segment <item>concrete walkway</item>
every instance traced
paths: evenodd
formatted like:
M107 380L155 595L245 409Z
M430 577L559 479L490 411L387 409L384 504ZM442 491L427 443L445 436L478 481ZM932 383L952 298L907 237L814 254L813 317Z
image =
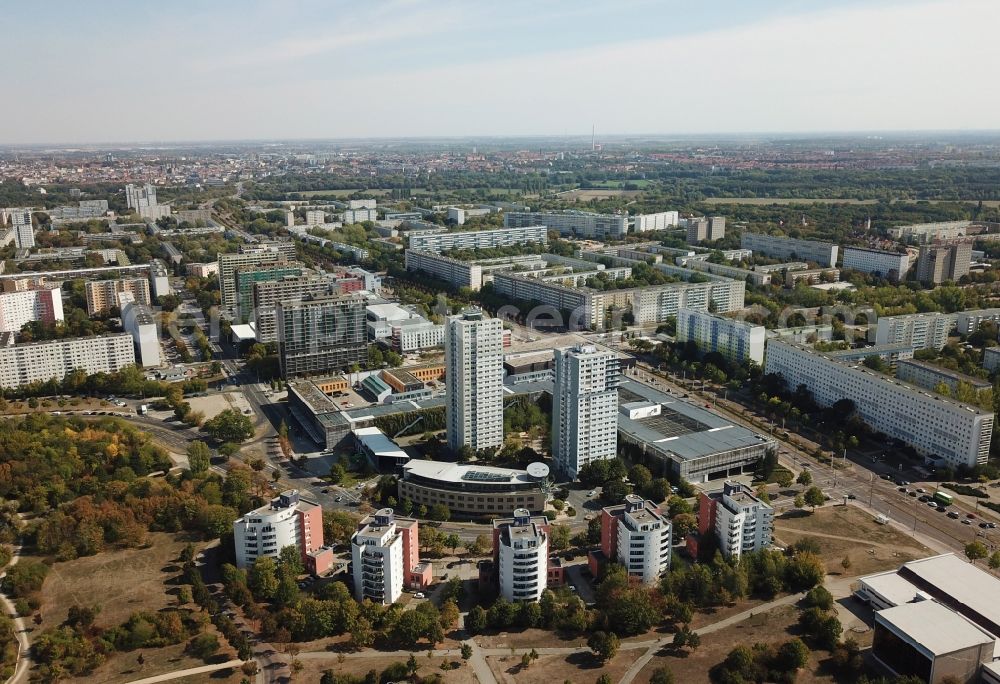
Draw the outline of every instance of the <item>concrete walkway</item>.
M127 684L152 684L190 676L199 675L229 668L237 668L241 667L244 661L236 659L225 662L185 669L166 673L137 680L133 680Z
M712 633L746 620L754 615L769 611L775 608L795 604L804 597L806 593L799 593L786 596L731 616L722 620L705 626L694 631L701 636ZM620 680L620 684L630 684L636 676L651 660L664 645L662 641L658 640L649 646L644 654L635 660ZM626 645L622 644L623 650Z

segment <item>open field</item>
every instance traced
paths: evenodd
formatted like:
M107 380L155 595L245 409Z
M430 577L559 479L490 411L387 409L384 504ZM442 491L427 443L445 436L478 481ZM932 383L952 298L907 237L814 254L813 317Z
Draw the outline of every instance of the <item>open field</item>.
M575 682L593 682L602 674L608 674L614 682L618 682L642 651L628 650L619 652L611 661L602 664L589 653L579 653L567 655L542 655L526 669L521 668L521 656L487 656L486 661L499 684L553 684L566 681Z
M361 188L354 188L352 189L341 189L321 190L299 191L287 194L296 194L305 197L325 196L346 197L362 191L367 195L375 197L382 197L392 192L387 189L374 189L364 190Z
M814 514L787 513L775 519L775 537L781 544L789 545L804 537L811 537L819 543L822 558L826 565L828 572L856 576L895 568L907 561L931 555L933 551L891 526L877 524L870 515L855 507L838 505L819 508ZM851 566L845 573L840 564L845 556L850 558Z
M626 198L638 196L642 191L634 190L608 189L589 189L583 190L579 189L565 192L558 195L558 198L569 201L584 201L608 199L619 197L624 197Z
M40 610L43 620L36 633L61 624L66 618L68 610L73 605L89 606L98 605L101 609L95 620L97 626L107 628L125 622L132 613L140 611L156 612L172 604L175 598L167 592L173 587L165 582L179 574L181 566L174 562L187 542L181 536L164 533L150 533L148 548L113 551L53 564L41 593L42 604ZM159 649L141 649L126 653L114 654L92 674L77 681L125 682L166 672L203 665L203 661L183 654L185 643ZM220 660L235 657L220 635ZM145 661L140 671L135 660L141 652ZM227 681L220 677L211 681Z
M781 643L795 636L799 610L792 606L784 606L757 615L739 624L702 636L700 646L693 652L685 651L671 657L669 642L665 649L659 651L647 665L639 672L634 680L638 684L647 684L656 669L665 665L672 671L676 682L693 683L710 682L708 671L723 660L736 644L771 643ZM796 684L815 684L833 682L834 678L815 674L820 661L827 654L821 652L812 654L809 665L798 673Z
M121 684L170 672L207 665L203 660L190 657L184 653L186 642L158 649L138 649L132 652L117 654L87 676L66 680L73 682L102 682L102 684ZM244 675L237 669L223 669L215 672L177 679L171 682L212 682L237 684ZM219 653L213 657L213 662L226 662L236 656L213 626L209 625L206 630L215 634L219 639L221 647ZM141 653L144 659L141 670L136 660Z
M407 658L396 656L347 657L341 665L334 653L325 653L316 658L314 653L303 652L298 658L304 667L301 673L295 676L294 681L309 682L318 682L324 670L332 670L337 673L363 675L373 669L380 673L390 665L397 662L405 663ZM476 680L471 667L458 656L446 658L438 657L427 658L427 650L419 650L414 652L418 665L417 676L424 677L439 673L448 684L475 684ZM439 666L445 661L461 663L457 669L445 671Z
M164 582L180 573L180 565L174 562L187 542L178 536L165 533L150 533L148 548L113 551L54 564L43 586L41 612L43 616L42 628L54 627L65 620L70 605L88 606L98 604L102 609L95 622L98 626L107 627L121 623L136 611L156 611L172 603L174 598L167 593L169 586Z

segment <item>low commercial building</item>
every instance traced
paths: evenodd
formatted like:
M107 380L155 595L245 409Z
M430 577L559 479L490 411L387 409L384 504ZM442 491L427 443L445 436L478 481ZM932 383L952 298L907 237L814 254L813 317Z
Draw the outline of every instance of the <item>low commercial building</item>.
M669 570L671 561L672 524L654 503L635 495L627 495L624 504L603 508L601 514L601 552L605 558L614 560L624 566L630 576L647 585L655 585L661 576Z
M61 289L59 285L44 284L32 289L5 291L0 294L0 333L19 333L24 325L31 322L53 324L64 320Z
M978 681L982 664L993 662L996 639L959 614L934 601L924 600L878 611L875 616L872 656L881 664L898 676L912 676L932 684L951 682L969 683Z
M946 386L953 395L961 382L978 391L992 388L992 383L984 379L971 376L938 366L928 362L910 359L897 361L896 378L923 388L935 390L941 385Z
M852 247L847 247L844 251L841 267L879 276L892 281L898 281L904 278L910 266L910 257L908 253Z
M323 546L323 528L322 509L319 504L302 498L297 490L286 490L268 504L245 514L233 523L234 540L237 567L243 569L250 567L258 558L265 557L277 558L284 547L293 546L299 551L304 565L311 573L318 575L327 572L333 563L333 550Z
M744 232L741 237L741 247L773 257L785 259L789 258L809 261L817 263L822 266L832 267L836 266L838 254L838 245L824 242L791 238L783 235L773 235Z
M618 439L620 452L627 451L631 458L644 461L653 472L662 473L668 469L677 476L693 482L705 482L754 471L757 463L766 453L777 449L776 443L765 436L728 421L717 414L675 396L663 393L648 385L624 378L619 385ZM632 412L640 404L660 405L659 413L645 408L640 412Z
M136 362L132 338L129 333L117 333L100 336L61 339L4 346L0 346L0 387L11 388L36 382L43 382L54 379L60 381L71 371L79 369L89 375L99 373L114 373Z
M735 364L750 360L762 366L764 359L765 337L765 327L705 312L686 308L678 310L676 330L676 339L680 342L694 342L702 354L717 352Z
M366 456L370 464L377 470L381 472L392 472L397 471L410 459L409 455L379 429L375 427L356 428L353 432L359 450Z
M950 674L963 682L979 681L975 676L982 663L989 664L1000 650L1000 608L993 597L1000 595L1000 579L951 553L906 562L899 569L861 577L854 587L854 595L875 609L875 636L872 654L896 674L911 674L937 683ZM987 667L982 668L983 681L992 682L993 671Z
M440 504L447 506L453 516L474 517L509 515L519 508L540 514L544 509L547 497L546 487L547 467L544 473L539 468L523 470L420 460L408 460L402 467L402 476L398 481L398 500L408 499L416 505L430 506Z
M383 605L390 605L399 600L404 587L419 590L429 585L432 578L432 565L419 560L419 523L415 519L396 517L391 508L384 508L362 520L351 539L354 592L358 601L367 600Z
M417 233L409 233L409 249L427 252L440 252L455 249L483 249L533 243L548 244L547 227L534 222L517 226L508 226L502 229L477 231L448 232L435 234Z
M701 493L699 497L698 530L700 537L714 535L721 553L727 558L738 558L743 554L757 551L769 547L772 539L774 510L770 505L756 496L752 489L743 483L726 481L721 490Z
M538 600L547 587L548 576L549 522L544 516L532 517L527 509L517 509L509 519L497 519L493 521L493 537L494 559L501 597L513 602L533 602Z
M992 412L935 394L874 371L860 364L841 363L827 354L803 347L769 339L764 373L779 373L791 389L804 383L820 406L829 406L842 399L852 400L858 416L874 430L904 441L923 455L942 459L952 467L965 466L970 467L987 462L994 419Z

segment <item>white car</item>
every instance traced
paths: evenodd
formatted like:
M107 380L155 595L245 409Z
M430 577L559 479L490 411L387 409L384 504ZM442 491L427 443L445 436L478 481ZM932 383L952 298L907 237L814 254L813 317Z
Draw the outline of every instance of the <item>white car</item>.
M597 494L596 490L592 490L587 493L588 498L589 497L593 497Z
M420 599L424 599L425 598L425 594L421 592L417 592L414 594L414 598Z

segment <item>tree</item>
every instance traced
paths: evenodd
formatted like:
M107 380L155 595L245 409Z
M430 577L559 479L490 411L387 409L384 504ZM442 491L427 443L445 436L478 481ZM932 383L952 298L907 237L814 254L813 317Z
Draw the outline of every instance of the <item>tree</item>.
M852 566L852 562L849 556L845 556L841 562L841 566L846 573Z
M985 558L989 555L989 550L981 541L974 541L965 545L965 554L974 564L979 560Z
M831 593L824 586L816 586L808 592L803 601L803 605L807 608L812 607L816 607L825 611L832 609L834 601Z
M785 488L789 487L793 483L792 473L786 470L782 470L777 472L775 476L775 481L780 487Z
M487 615L485 609L478 605L471 609L466 617L465 624L467 631L473 635L481 633L486 628L487 620Z
M553 550L560 551L569 547L570 543L570 528L566 525L552 525L550 528L550 543Z
M673 534L675 539L682 539L697 530L697 520L694 514L688 513L676 515L672 520L672 526Z
M427 518L434 521L447 522L450 518L450 510L447 505L439 503L431 505L427 513Z
M596 684L613 684L612 678L607 673L603 673L605 674L600 675L596 681Z
M804 497L805 503L812 507L814 511L818 506L822 506L827 499L818 486L812 486L805 492Z
M796 508L803 508L805 505L805 497L801 494L797 494L794 498L793 503Z
M628 478L637 491L643 491L650 485L653 479L650 470L644 465L638 464L629 469Z
M471 545L467 547L468 555L475 557L482 556L488 553L491 549L492 544L490 539L485 535L478 535Z
M587 641L587 645L598 657L603 662L610 660L617 654L620 643L618 636L612 633L601 631L596 631L591 634Z
M801 485L807 487L812 484L812 477L809 471L805 470L801 471L796 479L796 482Z
M218 639L215 635L208 633L201 633L195 637L188 643L187 650L194 657L207 660L219 650L219 643Z
M195 475L199 475L207 471L210 467L211 455L211 450L203 441L195 440L188 446L187 453L190 472Z
M279 584L277 573L277 566L273 558L265 556L255 560L248 573L247 583L255 598L259 601L271 600L277 592Z
M469 660L473 654L473 650L471 646L467 643L463 643L461 647L461 656L463 660Z
M808 648L800 639L795 638L781 645L775 659L778 666L782 671L789 672L805 667L809 660L810 652Z
M671 670L664 666L665 667L660 667L654 670L650 679L650 684L674 684L675 680Z
M331 466L329 474L330 480L333 484L339 484L343 482L347 472L343 465L338 462L336 462Z
M443 629L447 630L452 628L458 621L460 614L458 606L454 600L448 600L443 603L440 609L440 622Z
M459 536L455 533L450 533L445 537L444 541L444 545L451 549L453 556L455 553L457 548L461 543Z
M253 423L249 417L234 409L225 409L213 418L205 422L202 429L213 438L221 442L228 442L239 443L250 439L254 434Z
M1000 550L993 553L989 558L988 564L991 569L995 570L1000 569Z

